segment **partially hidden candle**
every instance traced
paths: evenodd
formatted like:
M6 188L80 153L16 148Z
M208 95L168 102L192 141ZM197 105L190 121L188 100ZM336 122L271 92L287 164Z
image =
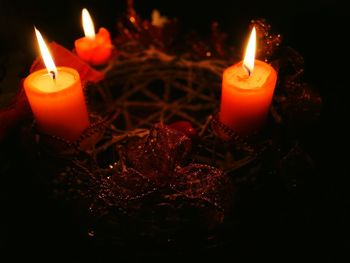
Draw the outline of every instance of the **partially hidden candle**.
M24 88L33 113L38 125L39 130L47 134L58 136L67 140L72 141L76 140L80 135L89 125L89 118L79 74L75 69L64 67L56 67L52 59L48 49L39 31L35 29L36 34L41 52L46 68L32 73L24 80Z
M222 87L221 104L219 118L221 122L240 135L247 135L255 132L261 128L265 121L268 114L274 91L277 79L277 74L273 67L263 61L255 60L256 32L254 27L247 47L244 60L226 69L223 74Z
M110 33L105 28L101 27L96 35L95 30L93 22L90 15L88 11L84 8L82 12L82 20L85 36L75 41L75 49L78 56L83 60L90 64L95 66L100 65L106 64L112 53L113 46L111 40Z

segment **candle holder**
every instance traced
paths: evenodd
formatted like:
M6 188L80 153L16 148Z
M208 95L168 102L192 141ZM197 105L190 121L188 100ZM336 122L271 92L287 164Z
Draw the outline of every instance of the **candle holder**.
M271 27L263 20L251 21L256 27L262 44L257 56L271 62L279 72L278 80L269 117L264 129L253 136L243 137L236 134L220 122L217 116L218 104L220 100L221 77L224 69L239 58L229 56L231 48L225 44L225 34L220 31L217 23L212 24L210 41L205 42L192 35L182 36L175 21L170 20L161 27L152 25L150 21L140 19L130 5L127 14L118 20L117 27L120 35L114 39L114 45L118 47L118 51L103 70L105 78L96 84L88 84L85 89L91 114L91 125L76 142L69 142L57 137L37 133L35 127L29 126L21 132L27 151L33 154L33 165L38 167L39 176L46 184L53 199L64 203L76 212L74 216L86 238L99 245L126 248L145 253L166 253L217 247L232 240L237 227L242 220L239 208L245 195L275 179L290 187L295 186L295 177L290 178L287 168L298 159L297 166L310 167L307 155L296 142L299 135L312 127L312 123L318 121L321 99L318 93L302 80L303 59L295 50L281 45L281 35L271 34ZM224 140L218 135L218 131L228 136ZM177 41L180 34L183 41Z

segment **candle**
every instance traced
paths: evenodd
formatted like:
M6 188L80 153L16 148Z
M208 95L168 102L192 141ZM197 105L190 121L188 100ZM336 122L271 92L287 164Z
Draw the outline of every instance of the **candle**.
M277 78L277 73L269 64L255 59L256 33L255 28L253 28L247 48L244 60L226 69L223 74L221 104L219 116L220 121L237 133L243 135L251 134L258 130L263 125L268 114Z
M73 141L77 139L80 135L89 125L89 118L79 74L76 70L66 67L56 67L52 59L48 49L39 31L35 29L36 34L41 52L46 68L32 73L24 80L24 89L33 113L38 125L39 130L47 134L55 135L68 140Z
M101 27L96 35L95 33L94 24L88 11L84 8L82 11L82 20L85 36L75 41L75 49L78 56L85 61L93 65L102 65L106 63L110 57L112 53L112 44L109 32L105 28Z

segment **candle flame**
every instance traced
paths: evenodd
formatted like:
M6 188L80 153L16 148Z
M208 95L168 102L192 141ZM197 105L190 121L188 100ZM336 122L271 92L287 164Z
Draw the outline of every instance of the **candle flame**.
M251 75L254 69L254 65L256 48L256 31L255 27L253 27L248 44L246 50L244 59L243 63L243 67L247 72L249 76Z
M91 38L89 39L94 39L95 37L95 30L93 22L91 17L87 9L85 7L82 11L82 17L83 29L86 37Z
M35 32L39 46L40 52L45 65L48 72L54 80L57 76L57 69L51 55L47 46L40 32L34 27L35 28Z

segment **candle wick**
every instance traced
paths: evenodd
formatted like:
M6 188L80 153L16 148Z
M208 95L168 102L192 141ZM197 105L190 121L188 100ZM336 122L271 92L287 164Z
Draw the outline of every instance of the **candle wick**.
M243 68L247 74L248 76L249 78L251 74L251 73L250 69L244 64L243 63Z
M56 81L56 75L54 71L50 71L49 73L51 74L53 80Z

